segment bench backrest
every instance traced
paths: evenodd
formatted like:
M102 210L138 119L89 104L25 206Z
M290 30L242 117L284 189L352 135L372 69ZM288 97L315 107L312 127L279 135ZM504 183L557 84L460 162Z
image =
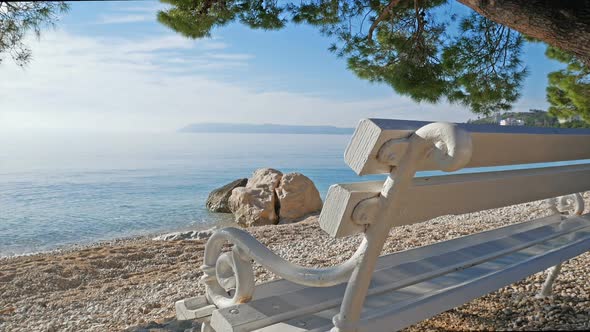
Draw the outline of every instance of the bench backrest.
M441 215L467 213L569 194L590 189L590 164L579 164L536 168L413 178L411 184L405 187L402 197L398 197L400 209L391 225L395 226L424 221ZM468 139L458 137L468 154L461 167L482 167L590 159L590 130L584 129L537 128L527 127L460 124L454 124L460 134L467 133ZM425 122L376 119L365 119L360 122L345 152L345 161L358 175L392 173L389 180L394 182L396 168L403 158L412 135L430 123ZM383 182L364 182L351 184L337 184L330 188L320 218L320 226L334 238L364 231L363 220L372 218L371 210L376 214L380 206L375 198L382 194ZM415 171L441 169L435 158L429 158L429 151L422 161L413 165ZM445 143L433 140L432 149L446 151ZM366 203L362 213L357 213L361 202ZM440 133L442 140L448 139L445 133Z

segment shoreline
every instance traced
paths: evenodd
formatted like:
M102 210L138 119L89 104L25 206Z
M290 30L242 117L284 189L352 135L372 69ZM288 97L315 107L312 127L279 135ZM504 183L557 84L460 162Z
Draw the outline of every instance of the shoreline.
M101 239L83 243L75 243L63 244L51 249L20 253L7 254L0 253L0 261L5 259L43 254L63 253L63 254L92 247L109 245L127 241L142 240L150 240L155 237L162 235L178 232L193 230L200 231L222 226L231 226L231 223L227 222L206 222L208 223L197 224L190 226L184 226L164 231L155 231L144 234L129 235L107 239Z
M50 255L67 254L73 252L82 250L94 247L100 247L109 245L113 245L118 243L137 240L148 239L152 235L134 235L130 236L126 236L118 238L109 239L103 240L98 240L86 243L80 243L64 244L54 248L50 249L16 254L16 253L7 255L3 254L0 254L0 261L22 257L34 256L39 255Z
M205 240L156 241L147 236L141 236L101 242L49 252L0 258L0 330L16 331L147 331L154 329L161 331L198 331L198 323L174 321L174 302L184 298L202 295L204 290L199 281ZM534 299L544 279L544 274L540 273L406 329L410 331L426 330L475 330L590 329L590 253L586 253L563 264L563 269L555 284L555 296L545 299ZM445 240L544 216L549 214L540 201L458 216L444 216L426 222L393 228L383 250L384 254ZM316 215L296 224L254 227L246 230L279 255L297 264L316 267L335 265L347 259L357 247L360 240L359 236L337 239L330 238L319 228ZM256 283L274 280L274 275L255 264Z

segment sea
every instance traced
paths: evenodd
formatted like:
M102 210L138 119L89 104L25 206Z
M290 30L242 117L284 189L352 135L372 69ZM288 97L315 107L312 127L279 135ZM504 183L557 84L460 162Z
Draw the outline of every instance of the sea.
M300 172L312 179L324 198L331 184L383 179L386 175L361 177L352 172L344 162L343 154L350 135L270 134L160 133L61 133L0 133L0 256L10 256L46 251L70 246L120 238L231 224L233 218L228 214L211 213L205 207L206 198L212 190L238 178L249 177L256 168L271 167L284 172ZM420 175L437 175L441 172L424 172Z
M332 183L361 181L343 162L343 153L350 135L268 134L162 133L47 133L0 133L0 257L45 251L75 244L85 244L103 240L191 229L207 228L214 225L231 223L231 215L208 212L204 205L210 191L238 178L249 177L256 168L271 167L284 172L300 172L312 179L323 197Z

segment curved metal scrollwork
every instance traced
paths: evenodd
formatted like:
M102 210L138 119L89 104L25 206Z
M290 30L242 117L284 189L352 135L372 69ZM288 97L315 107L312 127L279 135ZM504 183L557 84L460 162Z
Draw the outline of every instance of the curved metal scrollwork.
M207 288L207 299L219 307L248 302L252 297L254 286L254 277L252 264L249 257L245 256L237 246L229 252L222 253L220 249L215 260L209 260L205 259L205 263L201 268L204 273L202 280L205 284ZM235 290L233 296L229 295L231 290ZM207 258L207 249L205 255Z
M417 167L417 163L428 161L438 169L444 171L454 171L463 168L469 163L472 153L472 142L470 134L465 130L455 124L440 122L429 124L420 128L412 135L408 138L391 139L383 144L378 151L377 158L380 162L395 167L399 166L403 159L408 159L407 153L411 151L408 150L412 145L414 154L413 158L411 157L413 169L411 170L412 176ZM426 152L426 156L422 155Z
M550 210L555 213L559 214L576 215L580 215L584 212L585 205L583 193L576 193L549 199L547 201ZM547 277L539 293L536 297L541 298L551 296L552 292L553 284L561 270L562 265L561 263L549 269L548 270Z
M306 286L321 287L327 287L346 282L366 249L367 245L365 238L354 254L342 264L334 267L322 268L309 268L295 265L285 260L267 248L248 233L240 229L230 227L218 230L208 240L205 250L204 264L201 268L204 273L202 280L206 286L208 300L219 308L230 306L236 304L248 302L252 297L254 289L254 275L252 265L252 259L270 271L284 279ZM234 245L231 251L223 253L223 246L228 242ZM229 296L232 289L234 294Z
M575 193L573 194L567 195L549 199L547 201L550 210L555 213L573 215L580 215L584 212L585 205L582 193Z
M416 131L411 139L416 140L423 140L427 147L433 146L425 157L434 161L440 170L447 172L459 170L467 165L471 159L472 153L472 142L470 134L465 130L454 124L441 122L429 124L420 128Z

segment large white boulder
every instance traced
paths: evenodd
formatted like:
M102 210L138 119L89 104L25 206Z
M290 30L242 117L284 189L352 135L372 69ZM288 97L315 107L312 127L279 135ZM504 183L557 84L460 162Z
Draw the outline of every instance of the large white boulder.
M274 190L279 184L283 175L280 171L270 168L260 168L255 171L252 176L247 182L246 188L255 188L270 189Z
M274 224L278 223L279 218L276 212L278 203L275 191L281 180L282 172L269 168L263 168L255 171L253 175L248 181L246 186L233 189L228 202L230 210L234 215L235 220L240 226L247 227Z
M307 177L300 173L289 173L282 176L279 186L275 189L279 203L279 216L281 223L288 222L301 218L311 213L320 211L322 207L322 201L319 192L312 181Z

